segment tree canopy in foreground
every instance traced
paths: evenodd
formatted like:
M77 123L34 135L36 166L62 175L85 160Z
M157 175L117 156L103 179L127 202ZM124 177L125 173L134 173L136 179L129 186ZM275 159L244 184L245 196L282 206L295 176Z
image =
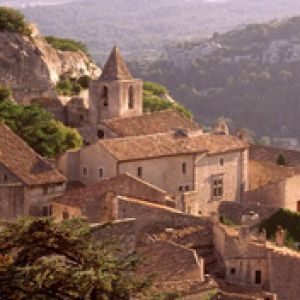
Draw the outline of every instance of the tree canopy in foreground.
M130 299L137 293L143 290L147 285L146 281L139 279L134 272L137 259L131 255L121 259L110 242L102 243L94 239L92 229L83 221L75 219L57 223L50 219L26 219L15 222L1 224L0 237L0 299L60 299L125 300Z

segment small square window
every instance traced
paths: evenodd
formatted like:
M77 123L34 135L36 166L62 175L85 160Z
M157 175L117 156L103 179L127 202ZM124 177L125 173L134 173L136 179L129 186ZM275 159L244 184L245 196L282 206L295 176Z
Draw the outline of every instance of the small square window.
M185 188L186 191L190 191L190 187L187 185Z
M179 191L182 192L183 190L183 186L179 186Z
M235 268L231 268L230 270L230 274L233 275L237 274L236 273L236 269Z

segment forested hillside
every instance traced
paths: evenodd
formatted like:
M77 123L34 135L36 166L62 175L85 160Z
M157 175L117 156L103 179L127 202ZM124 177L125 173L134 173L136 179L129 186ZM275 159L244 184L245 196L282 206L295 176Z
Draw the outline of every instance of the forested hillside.
M289 16L300 15L300 2L293 0L235 0L221 1L191 0L187 1L177 0L94 0L79 0L62 5L42 6L23 9L28 19L38 24L43 34L77 39L86 43L92 55L100 62L104 61L113 44L118 44L128 57L155 56L168 44L172 42L210 36L214 31L224 32L242 24L258 22L266 22L276 18L283 18Z
M222 115L232 120L232 128L246 127L256 132L258 136L285 137L300 137L300 17L280 22L273 22L263 25L249 25L242 29L231 31L225 34L216 34L211 38L204 41L189 42L168 48L164 59L151 63L131 63L131 69L135 75L164 84L171 92L174 97L188 107L199 121L205 123L210 123Z

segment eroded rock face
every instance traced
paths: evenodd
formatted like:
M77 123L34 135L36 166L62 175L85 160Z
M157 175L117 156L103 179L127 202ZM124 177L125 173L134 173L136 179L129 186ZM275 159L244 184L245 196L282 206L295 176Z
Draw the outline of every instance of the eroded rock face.
M15 100L20 103L27 104L31 103L33 99L41 98L58 99L54 87L57 82L62 75L75 78L85 75L95 78L99 76L101 71L97 66L93 64L85 54L81 52L63 51L57 50L50 46L39 33L36 27L32 26L32 37L25 37L15 33L5 31L0 33L0 84L12 87L13 95Z

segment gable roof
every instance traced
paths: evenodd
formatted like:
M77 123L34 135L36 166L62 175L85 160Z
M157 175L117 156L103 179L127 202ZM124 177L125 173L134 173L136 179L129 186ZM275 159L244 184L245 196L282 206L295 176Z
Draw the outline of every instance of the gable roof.
M121 53L118 47L116 46L115 45L105 65L99 80L104 81L125 80L133 80L133 78L129 71L125 62L121 55Z
M26 184L29 185L37 185L51 183L63 183L67 179L49 164L31 148L7 126L0 122L0 164L2 164L10 171Z
M167 156L207 153L211 155L241 150L247 148L248 144L232 136L228 135L204 134L200 131L192 131L183 136L176 136L178 132L168 133L161 133L152 135L140 136L102 140L97 142L99 146L103 146L107 151L119 161L130 161Z
M83 208L86 203L93 201L107 193L111 192L115 194L124 196L133 197L151 202L169 205L172 201L171 198L172 196L165 191L141 179L137 178L132 175L125 173L112 178L105 179L97 183L92 185L79 188L73 189L57 199L53 200L56 202L68 205L75 206Z
M300 151L283 149L271 147L269 146L255 145L251 145L249 153L249 156L251 160L263 161L267 161L271 162L276 163L277 159L280 154L284 155L286 159L286 166L294 167L300 164Z
M184 128L194 130L200 129L201 127L183 114L177 111L173 110L167 110L165 111L160 111L142 115L140 116L135 116L124 118L116 118L102 121L103 124L118 135L120 137L132 136L147 135L158 133L168 132L176 128Z

